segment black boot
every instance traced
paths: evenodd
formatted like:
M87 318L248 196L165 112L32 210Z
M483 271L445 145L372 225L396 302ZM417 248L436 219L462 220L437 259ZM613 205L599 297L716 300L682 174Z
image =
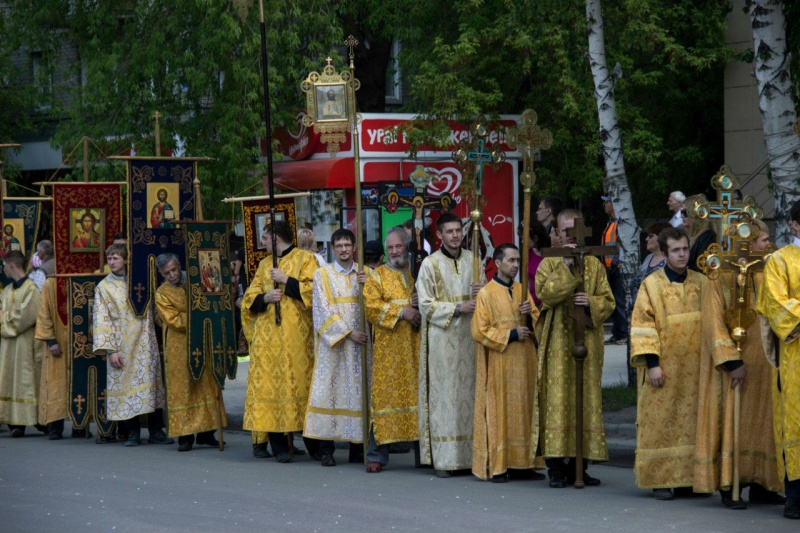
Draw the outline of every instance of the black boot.
M253 456L257 458L269 458L273 456L271 455L267 448L267 441L259 444L252 444L252 450Z
M140 433L141 429L140 426L139 417L135 416L134 418L128 420L126 425L128 430L127 437L124 443L124 446L127 447L137 446L141 444Z
M195 439L193 433L192 435L178 436L178 445L179 443L178 450L180 452L185 452L191 450Z
M720 490L721 502L723 506L729 509L738 510L742 510L747 509L747 505L742 499L740 493L738 502L732 499L732 490Z
M219 441L215 438L214 434L214 430L210 430L202 433L198 433L196 441L198 445L205 445L213 447L219 447ZM223 441L223 445L225 444Z

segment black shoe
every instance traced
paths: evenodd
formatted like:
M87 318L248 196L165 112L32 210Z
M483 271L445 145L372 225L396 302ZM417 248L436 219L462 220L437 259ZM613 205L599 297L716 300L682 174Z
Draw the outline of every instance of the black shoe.
M723 506L729 509L738 510L742 510L747 509L747 505L745 501L741 497L741 493L738 501L734 501L732 498L732 490L720 490L721 502Z
M350 456L349 454L348 462L351 464L363 464L364 462L364 458L363 454L351 454Z
M203 434L198 434L196 441L197 445L205 445L213 447L219 447L219 441L215 438L213 433L205 433ZM223 446L226 444L223 440Z
M11 430L11 438L20 438L24 436L25 432L25 428L23 427L16 427Z
M298 456L304 456L306 453L306 451L297 447L293 445L291 446L293 455Z
M168 438L166 434L162 429L156 432L149 435L148 439L148 443L153 444L172 444L175 442L173 438Z
M252 444L252 450L253 456L257 458L271 458L272 454L268 451L267 446L267 442L257 444Z
M106 444L115 443L117 442L116 438L115 438L111 436L105 436L99 435L95 440L96 444Z
M653 489L654 497L656 500L663 501L669 501L674 500L674 495L671 489L667 488L661 488L657 489Z
M88 439L93 437L93 434L83 429L72 429L71 432L71 438L84 438Z
M567 485L567 481L565 476L563 472L560 468L548 468L549 483L549 487L554 488L565 488Z
M292 454L288 452L281 452L276 455L275 456L276 461L280 463L288 463L292 462L293 458Z
M787 500L785 497L773 491L768 490L757 484L753 484L750 486L749 497L749 502L775 505L785 505Z
M448 470L437 470L439 469L435 470L435 476L438 478L443 478L441 479L453 477L452 476L452 472Z
M323 454L321 458L321 465L325 467L331 467L336 466L336 462L332 454Z
M140 433L140 429L130 430L126 439L123 445L126 447L130 447L137 446L141 444Z
M37 430L43 434L46 435L48 434L48 429L46 425L36 424L34 426L36 430Z
M509 477L507 473L503 473L503 474L496 475L491 477L490 480L493 483L506 483L509 481Z
M178 445L179 443L178 450L179 452L183 452L190 451L194 443L194 435L189 435L187 436L180 436L178 439Z
M50 440L59 440L63 439L63 437L62 433L51 432L53 433L47 433L47 439Z
M787 498L784 510L784 517L790 519L800 519L800 498Z
M545 475L532 469L510 469L507 473L510 480L531 480L540 481L546 479Z

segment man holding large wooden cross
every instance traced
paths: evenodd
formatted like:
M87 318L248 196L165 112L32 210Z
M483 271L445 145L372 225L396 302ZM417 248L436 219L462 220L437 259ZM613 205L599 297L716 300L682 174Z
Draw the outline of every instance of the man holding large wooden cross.
M606 253L583 244L587 232L580 211L569 209L559 212L557 222L562 248L549 250L536 273L535 286L543 305L536 327L536 337L539 341L540 374L539 409L539 442L541 454L547 463L550 487L562 488L570 484L596 486L601 481L586 474L584 459L594 461L608 461L608 454L602 417L601 381L604 353L603 323L614 310L614 300L602 263L591 254ZM578 348L586 362L576 360L574 348ZM582 371L584 364L586 371L584 380L575 376ZM583 412L579 421L575 411ZM577 388L575 383L583 383L583 387ZM575 400L580 395L583 401Z

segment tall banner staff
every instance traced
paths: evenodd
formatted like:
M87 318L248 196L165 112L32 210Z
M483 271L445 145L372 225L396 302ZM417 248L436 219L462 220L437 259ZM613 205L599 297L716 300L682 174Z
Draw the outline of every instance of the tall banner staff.
M758 227L751 223L752 218L747 212L739 214L738 222L731 221L725 230L724 236L731 240L733 244L729 250L723 250L720 244L714 242L698 260L698 264L710 280L717 280L722 272L729 271L731 275L730 291L731 297L730 307L725 309L724 318L725 323L740 355L742 351L742 344L747 337L747 329L758 319L755 310L751 308L750 296L753 276L758 272L763 272L767 258L773 250L771 244L765 251L753 251L752 246L753 241L759 234ZM739 436L741 413L741 384L737 384L734 389L733 471L732 476L731 498L735 502L740 501L740 449Z
M332 58L328 57L323 73L311 72L301 84L301 88L307 95L308 114L303 117L303 123L307 128L313 125L315 133L321 133L320 141L327 145L328 152L333 158L339 151L339 145L346 141L346 131L352 132L352 145L354 157L354 180L356 227L356 242L358 273L363 272L363 233L360 161L360 147L355 93L360 87L360 81L355 78L354 49L359 43L353 35L349 35L343 44L348 48L349 69L338 73L331 64ZM362 378L362 426L365 448L368 440L369 432L369 413L367 383L367 350L363 347L361 356ZM366 331L363 289L359 291L360 331ZM364 463L368 464L364 453Z
M536 154L551 147L553 138L550 131L542 128L537 124L538 114L532 109L526 109L522 115L522 124L517 128L512 128L509 133L508 145L512 148L521 148L523 153L523 171L520 176L520 181L523 187L523 228L521 238L521 284L524 289L521 294L521 304L526 301L530 292L529 281L530 218L532 187L535 183L536 175L533 169ZM525 325L526 318L522 317L522 325Z
M275 223L274 175L273 170L271 125L270 116L269 87L268 74L268 60L266 46L266 31L264 13L263 0L259 0L260 33L261 37L262 75L264 92L263 96L264 102L264 111L267 166L268 187L270 210L270 224L273 228ZM273 268L278 268L278 257L275 251L277 246L275 233L274 230L271 234L271 243ZM281 325L280 302L275 302L275 310L276 324ZM275 288L278 288L277 283L275 283Z

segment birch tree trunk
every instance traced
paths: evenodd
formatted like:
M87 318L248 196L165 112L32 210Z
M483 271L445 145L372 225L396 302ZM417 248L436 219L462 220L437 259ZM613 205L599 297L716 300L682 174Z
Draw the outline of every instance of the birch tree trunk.
M586 0L586 15L588 30L588 55L595 88L594 96L597 104L599 123L599 130L606 175L604 182L604 189L611 198L618 221L618 240L620 248L620 264L622 271L626 303L630 298L630 282L640 266L639 251L639 235L640 229L637 223L625 169L620 128L617 120L614 93L615 78L622 73L609 73L606 63L604 29L600 0ZM628 386L636 387L635 374L628 364Z
M755 56L755 73L758 85L760 109L767 152L774 186L775 208L776 241L779 246L789 243L792 237L789 227L789 211L794 202L800 199L800 139L793 129L796 119L790 71L791 56L786 46L786 20L779 0L748 0L746 4L749 11L753 35Z

